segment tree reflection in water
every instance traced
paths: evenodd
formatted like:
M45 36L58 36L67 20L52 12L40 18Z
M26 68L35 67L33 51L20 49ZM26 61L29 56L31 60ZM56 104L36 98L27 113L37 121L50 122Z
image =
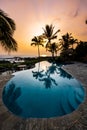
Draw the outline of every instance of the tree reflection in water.
M51 73L54 73L55 69L56 71L55 65L54 67L52 63L52 67L51 65L46 71L42 70L40 72L40 61L38 64L38 71L34 71L36 72L32 71L33 75L33 77L34 77L40 81L43 81L45 86L45 88L51 88L52 84L57 85L56 81L54 81L56 80L51 77ZM44 72L44 73L43 74L43 72Z
M37 71L33 72L35 71L32 71L33 75L33 78L34 76L37 80L38 79L43 77L43 74L42 74L44 70L40 71L39 72Z
M3 101L7 107L8 107L10 111L18 115L20 115L22 112L22 110L20 106L18 105L17 100L20 96L21 95L21 91L20 87L16 88L16 85L12 82L8 85L10 87L6 88L5 86L3 93L3 98L2 96L3 100Z
M44 70L41 70L40 72L40 61L38 64L38 70L36 71L32 71L33 75L34 78L35 76L35 79L38 79L43 77L43 74Z
M53 64L48 68L47 73L51 74L55 74L53 73L59 74L59 72L58 68L59 68L55 63L51 63Z
M51 88L51 86L56 85L56 86L59 84L56 83L56 79L53 78L53 74L57 74L61 77L65 78L72 79L73 77L62 69L61 67L54 63L51 63L53 64L49 66L46 70L47 71L43 70L40 70L40 61L38 64L38 70L34 72L35 71L32 71L33 75L34 78L38 79L38 80L43 82L45 86L45 88Z
M52 63L52 64L47 71L49 72L47 73L54 74L55 73L60 75L60 77L71 79L73 78L71 75L66 72L60 67L54 63Z
M61 68L58 68L60 73L60 77L71 79L73 79L73 77L69 74L66 72L60 67Z
M43 79L39 79L39 81L43 81L45 86L45 88L51 88L52 84L57 85L56 81L54 81L56 80L51 77L49 76L51 75L46 72L44 77L41 78Z

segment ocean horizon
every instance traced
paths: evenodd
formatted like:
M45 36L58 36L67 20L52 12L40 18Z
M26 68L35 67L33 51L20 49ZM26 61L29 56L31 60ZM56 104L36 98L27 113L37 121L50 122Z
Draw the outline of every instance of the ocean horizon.
M26 58L30 57L31 58L37 58L39 56L31 55L0 55L0 59L11 58L17 57ZM48 56L49 57L51 55L41 55L41 57L45 57Z
M28 55L0 55L0 59L9 58L20 57L25 58L23 57L28 57L33 58L38 56Z

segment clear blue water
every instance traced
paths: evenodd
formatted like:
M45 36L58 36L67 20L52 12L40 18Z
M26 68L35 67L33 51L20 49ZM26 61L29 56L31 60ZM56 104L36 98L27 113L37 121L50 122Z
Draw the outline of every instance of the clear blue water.
M37 65L35 67L35 68L27 70L25 70L14 73L15 76L6 84L3 90L2 98L5 105L8 109L10 111L14 114L21 117L26 118L44 118L57 117L65 115L70 113L77 109L79 105L83 102L85 96L85 92L83 88L79 82L69 74L64 71L61 67L55 64L50 63L46 61L35 64Z

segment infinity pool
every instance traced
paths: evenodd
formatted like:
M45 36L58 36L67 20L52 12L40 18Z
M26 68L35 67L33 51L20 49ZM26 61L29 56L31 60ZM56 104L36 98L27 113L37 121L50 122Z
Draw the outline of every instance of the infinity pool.
M2 98L4 103L8 110L12 112L14 114L20 117L27 118L44 118L57 117L65 115L70 113L77 109L79 105L83 102L85 96L85 92L83 88L79 82L69 74L62 69L61 66L44 61L36 64L35 68L27 70L20 71L13 74L15 76L9 81L8 81L3 90Z

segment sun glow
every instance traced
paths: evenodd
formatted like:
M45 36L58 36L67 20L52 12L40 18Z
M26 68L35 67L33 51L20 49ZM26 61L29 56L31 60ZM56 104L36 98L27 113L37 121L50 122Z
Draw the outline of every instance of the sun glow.
M42 23L36 23L32 30L34 32L32 33L35 37L36 36L42 35L44 31L43 32L43 27L46 26Z
M46 57L48 55L42 54L41 57Z

